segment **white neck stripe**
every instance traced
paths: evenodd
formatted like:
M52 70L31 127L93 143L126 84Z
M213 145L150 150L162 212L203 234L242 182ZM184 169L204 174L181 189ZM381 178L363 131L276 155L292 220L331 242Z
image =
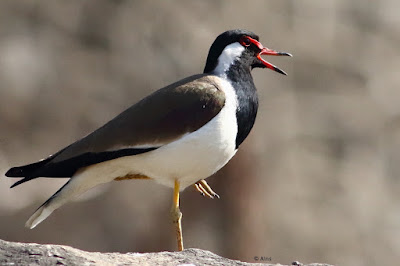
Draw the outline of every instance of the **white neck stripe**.
M228 70L233 63L240 57L242 53L245 49L240 43L236 42L225 47L221 54L218 58L218 63L216 67L213 72L213 74L215 74L219 76L225 75Z

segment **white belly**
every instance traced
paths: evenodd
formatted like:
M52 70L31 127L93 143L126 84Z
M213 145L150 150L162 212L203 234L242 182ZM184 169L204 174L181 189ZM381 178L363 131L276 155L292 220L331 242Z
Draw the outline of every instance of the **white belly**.
M199 180L204 179L216 172L221 168L233 157L236 152L236 147L235 142L238 129L236 115L237 99L233 89L229 83L225 81L221 81L225 90L226 99L224 107L215 117L202 127L196 131L186 135L180 139L163 146L153 151L133 156L128 156L108 161L86 168L83 174L86 180L90 179L94 181L96 179L100 183L108 182L117 177L124 176L128 174L140 174L145 175L166 186L173 187L175 178L179 180L183 189ZM96 178L92 178L94 174Z

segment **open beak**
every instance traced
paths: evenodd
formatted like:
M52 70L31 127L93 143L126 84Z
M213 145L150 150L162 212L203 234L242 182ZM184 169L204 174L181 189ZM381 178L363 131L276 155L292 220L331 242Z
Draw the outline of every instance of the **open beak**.
M265 55L284 56L288 56L292 57L292 55L288 53L284 52L278 52L267 48L263 48L259 54L257 56L258 59L268 68L284 75L288 75L284 71L280 69L276 66L270 63L262 58L261 55Z
M250 38L249 38L251 42L257 46L261 51L257 54L257 58L268 68L284 75L287 75L286 72L285 72L274 65L265 60L261 57L261 55L265 55L282 56L288 56L292 57L293 56L289 53L283 52L278 52L274 50L269 49L263 46L261 43L254 39Z

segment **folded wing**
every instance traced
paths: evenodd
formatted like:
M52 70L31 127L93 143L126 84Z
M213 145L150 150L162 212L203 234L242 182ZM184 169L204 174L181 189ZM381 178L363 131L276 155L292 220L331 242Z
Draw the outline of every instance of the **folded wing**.
M38 177L72 177L77 170L84 167L125 156L131 156L151 151L180 138L184 135L195 131L204 125L219 113L225 103L225 96L223 91L219 88L217 80L212 76L202 74L187 78L163 88L143 99L123 112L115 118L90 134L43 160L29 165L11 168L5 175L9 177L25 177L16 183L12 187Z

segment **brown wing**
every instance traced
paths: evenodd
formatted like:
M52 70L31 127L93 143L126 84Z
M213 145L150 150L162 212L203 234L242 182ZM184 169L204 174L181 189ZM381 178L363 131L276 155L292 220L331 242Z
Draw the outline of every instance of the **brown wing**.
M197 130L218 114L225 104L225 95L219 86L217 77L208 75L197 75L182 80L155 92L131 107L103 126L85 137L44 160L28 165L12 168L5 174L9 177L25 177L14 184L13 187L38 177L71 177L80 168L125 156L130 156L150 151L178 139L183 135Z
M72 158L85 153L99 153L107 151L113 151L130 148L154 148L162 146L179 138L183 135L197 130L218 114L224 105L225 101L225 94L219 87L217 77L206 75L197 75L182 80L161 89L150 95L131 107L103 126L87 136L71 145L55 156L52 162L58 162Z

